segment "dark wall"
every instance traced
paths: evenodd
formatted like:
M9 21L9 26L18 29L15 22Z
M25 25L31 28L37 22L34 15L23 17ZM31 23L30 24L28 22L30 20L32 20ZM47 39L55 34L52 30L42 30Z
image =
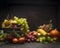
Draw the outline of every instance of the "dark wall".
M1 11L2 9L1 14L1 18L3 22L3 19L5 19L9 13L11 19L12 17L13 19L14 14L15 15L19 17L26 17L28 19L29 25L31 28L31 30L36 29L38 25L46 24L50 22L49 21L52 17L54 21L54 25L56 26L56 17L55 19L56 15L56 1L52 0L38 0L40 1L36 0L38 1L34 0L28 0L30 1L24 0L11 0L13 1L10 0L8 1L5 2L7 3L3 2L5 3L2 8Z
M31 28L32 29L38 28L36 27L39 25L45 24L50 22L48 21L55 16L56 16L56 7L54 6L34 6L30 5L32 6L11 6L11 18L15 15L19 17L26 17L27 18ZM49 18L49 16L50 16L50 17Z
M57 12L57 26L60 31L60 4L58 4L58 5L57 9L58 7Z

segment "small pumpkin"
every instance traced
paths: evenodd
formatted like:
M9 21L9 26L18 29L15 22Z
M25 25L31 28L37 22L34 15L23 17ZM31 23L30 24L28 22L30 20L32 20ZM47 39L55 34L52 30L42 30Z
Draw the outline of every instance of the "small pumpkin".
M49 35L53 37L58 37L59 35L59 31L56 29L54 29L50 31Z

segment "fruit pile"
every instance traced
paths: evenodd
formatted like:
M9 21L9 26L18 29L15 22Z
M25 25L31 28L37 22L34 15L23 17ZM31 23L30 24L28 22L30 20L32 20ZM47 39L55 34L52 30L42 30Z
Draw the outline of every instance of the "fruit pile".
M57 31L57 29L52 30L48 33L46 32L42 29L38 29L37 31L31 31L27 33L19 34L19 36L15 35L17 34L5 33L0 33L0 42L4 42L15 43L15 44L18 43L24 43L28 42L28 43L32 42L45 43L43 44L56 42L58 41L60 32Z
M52 29L51 28L50 24L47 25L45 25L39 26L41 27L37 29L38 34L38 38L37 41L41 43L49 43L58 41L60 37L60 32L56 29L58 28Z
M21 43L30 42L28 43L32 42L45 43L45 44L48 43L57 42L60 37L60 33L57 28L53 29L52 22L52 21L51 19L49 24L44 24L40 26L35 30L31 31L29 29L28 23L26 18L19 18L15 16L14 17L13 21L12 19L7 20L7 19L4 20L2 24L2 28L12 28L16 29L17 28L21 28L19 29L23 32L21 33L20 34L15 31L13 31L9 33L1 32L0 30L0 42L7 42L5 41L9 42L17 44L15 43Z
M2 23L2 28L21 28L19 29L23 31L21 32L28 32L29 30L29 28L28 23L26 18L19 18L15 16L14 17L13 19L5 19Z

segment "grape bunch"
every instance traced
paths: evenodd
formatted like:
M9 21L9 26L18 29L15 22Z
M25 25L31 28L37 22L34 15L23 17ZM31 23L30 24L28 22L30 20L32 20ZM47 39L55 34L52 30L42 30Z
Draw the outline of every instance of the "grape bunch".
M15 20L17 21L18 25L20 25L20 30L22 30L24 32L29 32L29 28L28 23L26 18L19 18L15 16L14 19Z

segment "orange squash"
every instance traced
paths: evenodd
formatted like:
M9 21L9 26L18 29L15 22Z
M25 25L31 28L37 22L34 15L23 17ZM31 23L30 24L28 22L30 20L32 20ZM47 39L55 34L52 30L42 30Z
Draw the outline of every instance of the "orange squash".
M59 31L56 29L52 30L51 30L49 34L50 36L54 37L58 37L59 35Z

